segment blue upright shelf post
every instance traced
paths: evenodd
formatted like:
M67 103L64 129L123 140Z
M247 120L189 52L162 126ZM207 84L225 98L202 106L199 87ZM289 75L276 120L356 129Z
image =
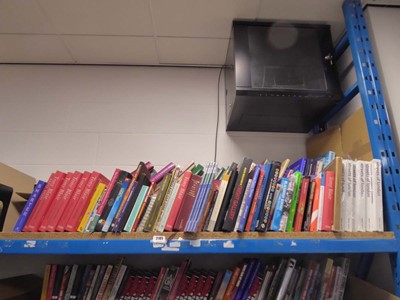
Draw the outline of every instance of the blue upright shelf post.
M384 207L385 218L387 229L394 232L398 243L400 236L400 170L395 143L394 142L389 119L382 91L379 77L365 20L362 6L359 0L346 0L343 4L343 9L348 37L354 63L357 79L357 83L363 106L373 155L374 158L381 159L382 163ZM392 265L396 294L400 297L400 257L399 253L400 249L400 242L396 253L391 254Z

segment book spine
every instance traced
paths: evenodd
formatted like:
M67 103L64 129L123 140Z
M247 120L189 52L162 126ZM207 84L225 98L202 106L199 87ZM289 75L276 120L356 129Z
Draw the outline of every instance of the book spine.
M108 265L105 271L104 276L101 282L101 284L97 293L95 300L101 300L105 291L106 287L112 271L113 270L113 266L112 265Z
M229 281L229 283L224 294L223 299L224 300L230 300L232 297L233 291L236 283L238 279L241 272L242 267L236 266L233 271Z
M108 180L101 174L97 172L93 172L91 176L90 176L86 185L73 212L70 217L65 228L66 231L74 232L76 231L81 220L85 212L91 198L94 193L97 186L100 183L108 184Z
M45 232L48 227L54 229L51 231L54 231L57 221L55 219L57 211L61 210L62 204L62 198L66 191L68 185L74 173L68 172L65 177L57 191L46 214L44 215L41 223L38 229L41 232Z
M275 210L273 215L271 224L270 229L274 231L278 231L282 216L284 204L285 202L286 194L289 184L289 179L287 178L282 178L281 183L281 189L278 196Z
M342 231L349 231L349 220L348 218L349 212L346 211L348 206L347 202L349 201L349 186L348 175L349 169L348 160L343 159L345 160L342 160L342 191L341 200L340 221L340 226Z
M138 229L138 227L142 220L145 214L151 200L151 197L154 193L155 186L156 184L155 183L151 183L144 198L143 202L140 208L139 209L137 217L136 217L132 228L131 231L134 232Z
M61 215L56 227L56 231L62 232L64 231L70 216L73 212L78 201L84 189L91 174L91 173L85 171L80 178L80 179L70 198L66 207L62 215Z
M298 204L298 201L300 192L300 188L303 174L299 171L294 172L295 179L295 183L292 201L291 201L289 213L286 227L286 231L288 232L292 232L293 228L294 220Z
M310 231L311 218L313 205L313 201L315 189L315 178L311 177L310 176L310 180L309 189L307 195L306 205L305 212L304 220L302 228L303 231Z
M40 300L46 300L47 296L47 289L49 284L50 274L52 266L50 264L46 264L45 266L43 279L42 284L42 288L41 293Z
M296 179L294 175L291 175L288 179L289 181L287 189L284 198L284 202L281 216L279 224L279 231L284 232L286 231L288 219L292 201L293 201L295 185L296 183Z
M297 232L301 231L304 219L306 204L307 196L310 183L310 176L309 178L308 176L303 178L301 185L298 206L295 218L294 227L294 231Z
M322 226L321 230L324 231L332 231L333 221L334 210L335 192L335 172L331 171L325 171L325 179L324 198L324 202L322 222Z
M130 182L130 178L124 178L126 179L122 182L121 187L107 217L106 218L103 226L101 230L103 232L108 232L110 228L112 222L120 206L126 191L128 187Z
M372 163L370 162L364 162L365 164L365 191L366 213L366 231L370 232L374 231L374 226L373 215L375 214L375 210L373 205L372 188Z
M366 210L365 195L365 164L361 161L356 161L356 172L355 176L356 184L356 193L355 191L356 196L354 200L355 226L354 230L362 232L366 230L365 221Z
M78 269L78 265L74 264L72 267L71 272L68 283L67 287L65 291L65 294L64 299L70 299L71 294L72 290L75 280Z
M222 229L224 231L229 231L227 232L233 231L235 226L237 217L239 213L240 207L243 200L243 197L247 183L251 164L252 164L252 160L244 157L239 175L239 177L233 193L233 197L230 203L224 222Z
M175 222L174 226L174 230L178 231L182 231L184 230L192 208L197 194L200 187L200 184L202 177L198 175L192 175L192 176L180 209Z
M260 168L259 178L258 179L254 194L253 201L252 201L245 227L244 231L246 232L253 231L252 229L251 231L253 221L255 214L260 198L261 190L265 176L265 170ZM257 224L255 220L254 225Z
M14 227L13 231L16 232L21 232L25 225L40 196L43 191L45 186L46 186L46 182L40 180L36 183L35 187L26 204Z
M315 180L315 188L314 193L312 210L311 214L311 218L310 222L309 231L315 232L316 230L317 232L317 224L318 218L319 202L320 194L321 178L319 177L318 176Z
M206 229L205 230L210 232L214 231L215 226L220 210L224 196L229 180L231 172L232 171L228 170L223 175L219 188L218 194L215 202L213 211L211 215L210 220Z
M201 220L199 224L199 227L197 231L205 231L209 224L214 208L216 200L218 196L219 188L221 181L221 180L214 179L212 183L212 186L211 191L207 200L205 209Z
M189 184L192 173L189 171L185 171L187 172L184 172L180 183L179 188L176 194L175 200L173 202L170 213L167 220L164 230L169 232L173 230L173 226L175 222L177 216L183 200Z
M155 199L156 201L157 194L151 194L149 200L148 199L148 204L145 208L143 216L137 227L137 231L143 231L145 225L148 219L154 205Z
M116 168L110 181L107 186L106 192L104 196L98 206L96 212L93 217L90 224L89 231L90 232L94 232L97 224L101 216L103 211L107 204L108 199L116 183L121 172L120 168Z
M161 181L164 177L165 175L169 173L176 167L174 163L171 162L168 164L162 169L158 172L152 176L151 175L150 181L153 182L157 183Z
M65 177L65 173L58 171L52 174L49 179L44 190L43 191L36 204L23 229L25 231L36 232L41 224L42 220L46 214L51 205L52 200L56 194Z
M57 266L56 264L52 264L51 267L49 278L47 286L46 296L46 300L51 300L52 293L56 276Z
M137 217L139 210L147 194L147 192L149 188L149 186L143 185L141 190L138 196L134 206L129 216L123 231L127 232L131 232L135 221Z
M266 195L267 191L268 193L268 187L270 180L270 171L272 166L270 163L266 163L263 168L264 172L264 176L263 180L259 197L257 201L257 206L256 206L250 229L250 231L255 231L258 224L259 224L260 218L262 216L261 211L263 208L265 203Z
M274 195L276 187L280 169L280 163L275 161L271 167L270 174L270 182L268 187L268 191L266 194L264 205L260 210L259 221L256 228L257 231L265 232L267 230L268 226L269 220L271 217L271 209Z
M374 217L376 221L374 222L376 225L374 229L375 231L382 232L384 231L383 212L383 205L382 182L382 162L377 159L372 159L372 189L373 193L372 195L375 208L375 213Z
M292 276L294 269L296 265L296 260L292 258L290 258L287 264L285 273L284 274L282 282L279 289L278 294L276 298L278 300L283 300L285 296L291 276Z
M323 171L320 173L321 179L320 184L319 201L317 219L317 227L316 231L321 231L322 229L322 223L323 215L325 200L324 195L325 197L325 189L326 173L327 172Z
M64 299L64 295L67 287L70 275L72 267L69 265L65 265L64 268L63 275L60 288L57 299Z
M222 300L227 289L229 283L231 279L233 272L229 270L227 270L224 275L223 279L221 283L216 296L215 299L220 300Z

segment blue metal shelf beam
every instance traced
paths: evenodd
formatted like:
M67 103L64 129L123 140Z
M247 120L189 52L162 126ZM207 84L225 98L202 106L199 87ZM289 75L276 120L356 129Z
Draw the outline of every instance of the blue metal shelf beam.
M345 239L341 240L331 239L209 239L187 240L174 239L163 243L155 243L150 240L134 240L130 239L122 240L113 239L105 240L44 240L36 239L34 240L0 240L0 246L1 254L27 254L31 255L38 254L76 255L117 254L190 254L194 255L201 254L303 254L311 253L313 254L322 253L385 253L398 251L396 239Z

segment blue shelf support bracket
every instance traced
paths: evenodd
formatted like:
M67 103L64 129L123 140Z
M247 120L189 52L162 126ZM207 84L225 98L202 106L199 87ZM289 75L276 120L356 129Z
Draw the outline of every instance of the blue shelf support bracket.
M354 63L359 91L363 105L373 156L373 157L382 160L382 177L383 199L386 228L394 232L398 243L398 251L400 251L400 245L399 241L400 235L400 170L396 147L394 142L389 119L382 91L377 68L374 57L362 6L359 0L346 0L343 4L343 9L348 37ZM399 252L391 255L393 274L395 278L395 284L396 294L400 296L400 275Z

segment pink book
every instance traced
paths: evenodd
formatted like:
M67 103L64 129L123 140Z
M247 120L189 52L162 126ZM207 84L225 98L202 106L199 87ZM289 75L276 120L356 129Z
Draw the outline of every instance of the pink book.
M70 215L65 228L65 231L73 232L77 231L80 222L86 210L92 196L98 184L99 183L103 183L107 185L110 181L100 173L95 171L94 171L89 178L85 187L74 209Z
M74 210L77 203L78 203L80 196L82 193L91 174L90 172L85 171L82 175L69 201L69 202L59 220L56 227L56 231L60 231L61 232L65 231L65 228L67 224L69 217Z
M60 201L57 207L54 211L53 217L52 218L49 222L47 226L46 231L53 232L56 230L56 227L63 214L66 209L73 194L82 176L82 172L76 171L72 174L72 176Z
M38 231L40 225L43 219L51 205L53 199L57 193L66 175L66 174L60 171L57 171L50 176L47 184L32 212L29 218L24 227L23 231L35 232Z

